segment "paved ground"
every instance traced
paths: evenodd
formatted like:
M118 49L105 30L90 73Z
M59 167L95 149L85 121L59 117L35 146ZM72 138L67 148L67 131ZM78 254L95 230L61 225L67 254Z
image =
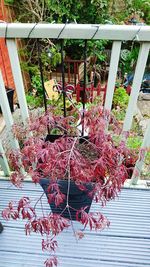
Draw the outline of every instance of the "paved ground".
M59 263L59 267L146 267L150 266L150 192L149 190L129 189L123 189L120 198L108 203L107 207L103 208L102 212L106 215L111 222L110 228L101 232L91 232L87 229L85 233L85 238L76 243L71 229L61 234L58 239L59 247L57 252ZM43 261L49 256L41 251L41 237L33 234L29 237L26 237L23 229L24 225L22 221L2 221L4 225L4 231L0 236L0 267L44 267ZM16 200L24 196L35 198L40 196L42 192L41 188L39 186L35 187L32 183L26 182L23 190L18 190L13 187L6 181L0 180L0 213L7 204L9 200ZM45 212L49 212L49 206L45 198L43 202ZM97 204L93 204L91 210L94 211L100 211L101 209ZM40 205L39 208L39 215L41 214ZM80 227L75 225L75 227L81 228Z

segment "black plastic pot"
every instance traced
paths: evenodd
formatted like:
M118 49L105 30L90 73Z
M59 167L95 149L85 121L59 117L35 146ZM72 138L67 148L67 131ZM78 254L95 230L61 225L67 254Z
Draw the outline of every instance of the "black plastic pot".
M8 87L4 87L6 88L6 91L7 95L10 108L11 112L14 112L13 98L14 94L14 89ZM1 107L0 109L0 113L2 113Z
M1 222L0 223L0 234L3 230L3 226Z
M76 212L82 208L87 207L85 211L88 213L92 202L92 198L91 197L90 198L88 193L92 191L94 185L91 183L86 183L85 185L87 190L85 191L81 191L76 184L75 184L72 180L70 184L69 199L69 206L72 207L70 210L72 220L76 220ZM52 212L57 214L61 214L64 209L65 209L66 205L66 197L64 201L64 202L57 207L56 207L55 203L50 203L50 205ZM67 197L68 181L66 180L58 180L59 187L61 192ZM48 194L47 189L50 183L49 179L44 178L40 180L40 184L46 194L46 195L48 199ZM66 218L70 219L70 216L67 208L63 213L62 216Z

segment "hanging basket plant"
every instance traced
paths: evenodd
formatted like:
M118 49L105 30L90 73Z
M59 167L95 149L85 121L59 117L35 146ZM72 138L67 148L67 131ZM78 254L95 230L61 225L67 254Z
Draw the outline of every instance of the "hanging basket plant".
M101 107L96 106L84 112L84 130L88 133L88 137L81 136L80 132L76 126L76 122L74 118L55 115L51 110L38 118L31 118L27 128L16 126L13 127L14 135L22 140L22 149L19 151L11 151L9 158L14 171L10 178L12 183L20 188L27 175L31 177L34 184L39 183L43 188L51 207L50 214L39 216L36 211L37 203L41 202L41 209L43 209L42 199L43 193L35 203L27 195L17 202L10 202L8 206L2 214L5 219L21 219L25 220L25 228L27 236L33 232L38 233L42 235L42 249L52 252L56 250L57 246L57 241L55 237L66 228L73 224L74 219L78 221L85 227L89 226L91 230L101 230L109 226L109 221L97 208L97 212L90 212L90 206L92 201L97 202L103 207L106 203L116 197L128 176L128 170L125 163L130 158L130 150L126 148L124 143L120 142L118 145L113 141L112 134L105 130L111 115ZM50 133L57 129L57 138L51 142L45 140L45 134L48 128ZM46 266L57 266L57 259L53 256L45 262ZM112 117L112 123L111 127L118 133L118 128ZM85 232L77 232L76 236L83 236ZM22 173L22 169L25 169L26 175ZM77 194L81 202L77 200ZM29 134L32 130L33 136Z
M84 76L82 102L82 111L78 112L78 116L67 116L66 101L67 95L65 91L63 40L61 40L62 80L63 112L63 116L57 114L52 107L48 109L46 98L40 53L41 53L38 41L38 54L45 110L45 114L38 117L30 117L27 127L13 125L14 136L20 140L21 150L11 151L9 157L13 172L10 178L12 183L20 188L27 175L30 176L33 183L41 185L44 191L38 200L34 201L27 196L24 197L17 202L10 202L2 214L5 219L22 219L26 221L25 226L26 235L30 235L33 231L42 235L42 250L48 250L52 256L44 262L47 267L58 266L57 258L52 253L56 251L57 245L56 236L65 229L71 226L75 235L79 238L84 237L84 232L79 231L75 232L73 225L75 220L82 224L84 230L88 225L91 230L102 230L109 225L109 221L97 208L97 212L91 212L90 208L92 201L104 206L118 195L125 181L128 177L128 167L126 163L132 159L131 151L125 147L125 142L120 142L116 143L113 138L112 132L105 131L110 121L111 123L111 128L116 134L120 134L120 130L113 116L101 106L94 106L86 110L85 102L87 50L87 40L85 40L84 63ZM42 199L45 192L51 208L47 215L44 214ZM37 203L41 203L42 215L38 217L37 208ZM80 120L81 129L78 128Z

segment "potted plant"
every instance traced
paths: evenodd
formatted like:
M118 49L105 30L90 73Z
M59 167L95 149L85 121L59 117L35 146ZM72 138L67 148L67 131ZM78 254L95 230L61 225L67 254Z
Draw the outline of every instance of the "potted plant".
M99 212L89 212L90 206L92 201L99 202L101 206L105 204L116 197L128 176L128 171L125 163L129 156L130 150L126 148L124 142L116 143L113 138L112 133L112 128L117 135L118 133L118 126L113 118L103 107L95 106L84 112L84 118L82 115L82 125L84 122L84 131L87 135L82 137L76 125L76 120L72 117L64 117L54 114L53 110L46 111L46 114L37 118L31 117L28 126L24 130L22 126L14 126L13 130L16 137L20 138L22 147L20 151L11 151L9 156L12 167L14 171L10 178L12 183L17 187L21 187L26 175L30 175L34 183L40 183L45 192L52 211L46 216L44 215L40 217L36 214L36 209L37 203L42 201L42 195L34 204L28 197L24 197L17 202L10 202L2 214L5 219L11 218L16 220L20 218L26 220L25 229L27 234L34 232L39 233L43 236L45 235L47 239L42 239L42 249L52 252L56 250L57 246L57 242L54 238L66 228L73 224L74 219L84 225L84 230L88 224L91 230L101 230L109 225L109 221L104 215ZM57 266L57 258L53 256L45 261L46 267L50 267ZM110 132L106 132L106 127L111 117L111 123ZM85 234L79 230L76 235L80 238ZM45 140L45 134L47 127L50 134ZM26 174L21 171L25 168ZM32 131L32 136L29 132Z

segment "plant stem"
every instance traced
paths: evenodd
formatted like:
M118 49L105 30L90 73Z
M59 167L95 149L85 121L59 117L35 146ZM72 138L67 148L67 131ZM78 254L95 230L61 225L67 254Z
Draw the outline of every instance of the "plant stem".
M76 142L78 138L79 137L76 137L73 144L72 148L71 148L69 157L67 166L68 176L68 182L67 195L66 206L68 209L69 205L69 199L70 185L70 162L73 150Z
M83 90L82 103L83 107L82 120L82 136L84 136L84 119L85 105L85 99L86 93L85 95L86 91L86 72L87 58L87 40L85 40L84 55L84 79Z
M64 117L66 117L66 99L65 84L65 79L64 64L64 60L63 49L64 45L64 41L62 38L61 43L61 61L62 75L62 88L63 98L64 112Z
M45 193L43 192L40 197L40 199L39 197L36 203L35 202L34 208L34 210L39 201L41 201L42 198Z

